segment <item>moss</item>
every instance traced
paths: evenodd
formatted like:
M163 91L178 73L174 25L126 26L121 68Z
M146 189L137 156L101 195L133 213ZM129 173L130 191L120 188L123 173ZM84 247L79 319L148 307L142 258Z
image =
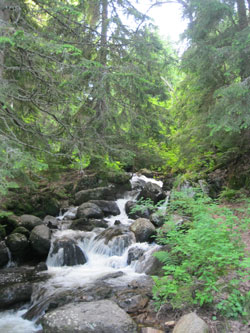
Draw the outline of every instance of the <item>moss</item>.
M3 240L6 236L5 226L4 225L0 225L0 240Z
M29 238L30 232L24 227L20 226L16 228L15 228L13 232L12 233L12 234L17 233L25 235L28 239Z

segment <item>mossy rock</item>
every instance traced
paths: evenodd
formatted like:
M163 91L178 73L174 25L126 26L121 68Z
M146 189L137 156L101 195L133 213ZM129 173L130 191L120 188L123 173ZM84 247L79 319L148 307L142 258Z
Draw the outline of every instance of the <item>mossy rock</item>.
M18 225L18 217L13 214L14 215L10 215L6 214L6 216L1 216L0 219L0 226L4 226L6 233L6 235L9 235ZM7 211L6 213L8 213Z
M17 233L25 235L28 239L30 234L29 230L24 227L20 226L16 228L15 228L13 232L12 233L12 234Z

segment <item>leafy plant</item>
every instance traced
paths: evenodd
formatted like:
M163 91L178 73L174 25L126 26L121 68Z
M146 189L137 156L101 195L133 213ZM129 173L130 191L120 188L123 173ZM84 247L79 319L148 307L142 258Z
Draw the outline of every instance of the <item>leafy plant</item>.
M228 310L230 302L234 302L237 309L234 314L242 315L244 311L240 307L242 295L238 295L235 288L235 284L228 285L226 279L229 272L233 270L236 271L237 279L238 284L245 273L246 266L243 268L241 264L244 254L243 245L240 239L236 225L236 219L231 210L218 206L209 199L200 193L196 193L195 197L188 196L187 193L175 192L171 199L169 212L174 212L178 209L181 209L181 213L190 215L192 220L191 228L183 230L180 228L168 228L167 222L158 234L158 241L169 246L171 250L167 252L162 251L155 254L158 259L164 263L164 277L153 277L155 284L153 291L155 302L159 305L163 302L170 302L173 307L179 308L187 305L198 304L201 306L212 305L227 286L229 294L235 295L228 298L227 303L221 303L217 307L218 310L226 311L228 316L233 316Z

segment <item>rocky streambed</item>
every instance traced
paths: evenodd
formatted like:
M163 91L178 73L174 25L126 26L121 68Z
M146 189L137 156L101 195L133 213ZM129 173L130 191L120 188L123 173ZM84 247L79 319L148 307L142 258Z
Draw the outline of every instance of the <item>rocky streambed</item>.
M0 255L2 268L0 274L0 331L7 333L31 333L36 331L49 333L76 332L100 332L104 333L155 332L146 327L157 328L162 322L156 315L151 293L153 282L150 275L161 274L161 265L152 254L161 247L153 242L156 229L162 225L168 199L168 193L162 189L162 182L142 176L132 175L128 186L118 188L113 186L82 189L75 194L75 205L63 210L59 217L47 216L42 220L32 215L22 215L17 230L0 243ZM139 198L149 198L155 203L162 201L161 214L149 209L134 212L133 208ZM207 332L207 325L197 317L199 332ZM40 260L46 260L36 265L24 265L26 261L34 260L33 256ZM171 332L173 324L170 324L164 330ZM190 323L196 322L192 316Z

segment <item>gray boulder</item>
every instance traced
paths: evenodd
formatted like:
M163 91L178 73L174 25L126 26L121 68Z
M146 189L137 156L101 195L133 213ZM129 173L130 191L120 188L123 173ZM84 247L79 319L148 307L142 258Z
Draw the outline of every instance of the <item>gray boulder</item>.
M64 306L46 314L42 319L42 325L45 333L70 333L74 332L81 333L88 333L92 332L97 333L136 333L137 331L136 325L129 315L116 304L109 300L100 300L102 301L88 302L84 302L77 304L72 303Z
M51 229L58 229L58 226L59 222L57 218L49 215L47 215L44 219L43 221L46 226L47 226Z
M98 187L100 188L96 188L85 190L80 191L75 194L75 203L76 205L80 205L91 200L115 200L116 197L114 192L114 188L110 187Z
M165 220L166 219L165 214L160 211L159 211L157 212L156 212L150 215L150 220L156 227L160 227L164 224Z
M9 235L6 240L6 244L9 249L14 257L14 258L18 259L22 259L23 255L26 254L29 244L27 237L24 235L19 233L15 233L10 235Z
M136 264L135 271L138 273L144 273L148 275L155 275L162 276L163 274L163 268L162 270L163 264L152 254L159 250L156 250L152 252L150 256L147 255L147 256L144 255L140 256L138 261Z
M130 248L128 252L127 263L129 266L132 262L133 261L138 260L142 255L143 257L144 251L144 250L136 246L131 248Z
M24 227L30 231L35 227L39 225L42 225L43 223L41 219L35 216L31 215L22 215L20 218L20 225Z
M166 195L166 194L159 185L149 182L145 184L140 193L138 198L151 199L154 203L155 204L164 199L165 199Z
M86 258L83 252L82 251L73 240L69 239L60 239L56 241L55 241L53 245L53 250L51 253L52 256L56 254L58 254L61 249L63 250L62 254L60 256L60 264L63 266L67 266L82 265L86 263Z
M118 215L120 214L120 210L118 206L115 201L101 200L91 200L90 202L95 204L101 209L105 216L114 215Z
M49 252L50 248L51 231L50 230L47 226L43 225L37 225L32 231L30 236L30 240L32 248L40 255L45 256L47 256Z
M8 263L9 259L8 249L4 241L1 241L0 244L0 268L4 267L7 263Z
M137 212L132 212L133 208L138 204L134 201L127 201L125 205L125 210L128 216L132 219L136 219L141 217L144 218L149 218L151 211L146 207L136 211Z
M70 229L76 230L87 231L91 231L95 228L106 228L108 227L107 222L104 221L106 220L98 219L88 219L84 217L83 218L77 219L72 222L70 226Z
M208 333L209 331L208 325L199 317L195 314L197 313L189 313L189 314L182 316L174 328L173 333Z
M155 236L156 230L153 224L147 219L143 218L139 218L130 226L130 230L133 232L134 232L136 239L137 242L149 242L154 234Z
M103 213L101 209L95 203L87 202L85 203L84 203L78 207L76 216L78 219L81 218L94 218L98 219L103 217L104 214Z

